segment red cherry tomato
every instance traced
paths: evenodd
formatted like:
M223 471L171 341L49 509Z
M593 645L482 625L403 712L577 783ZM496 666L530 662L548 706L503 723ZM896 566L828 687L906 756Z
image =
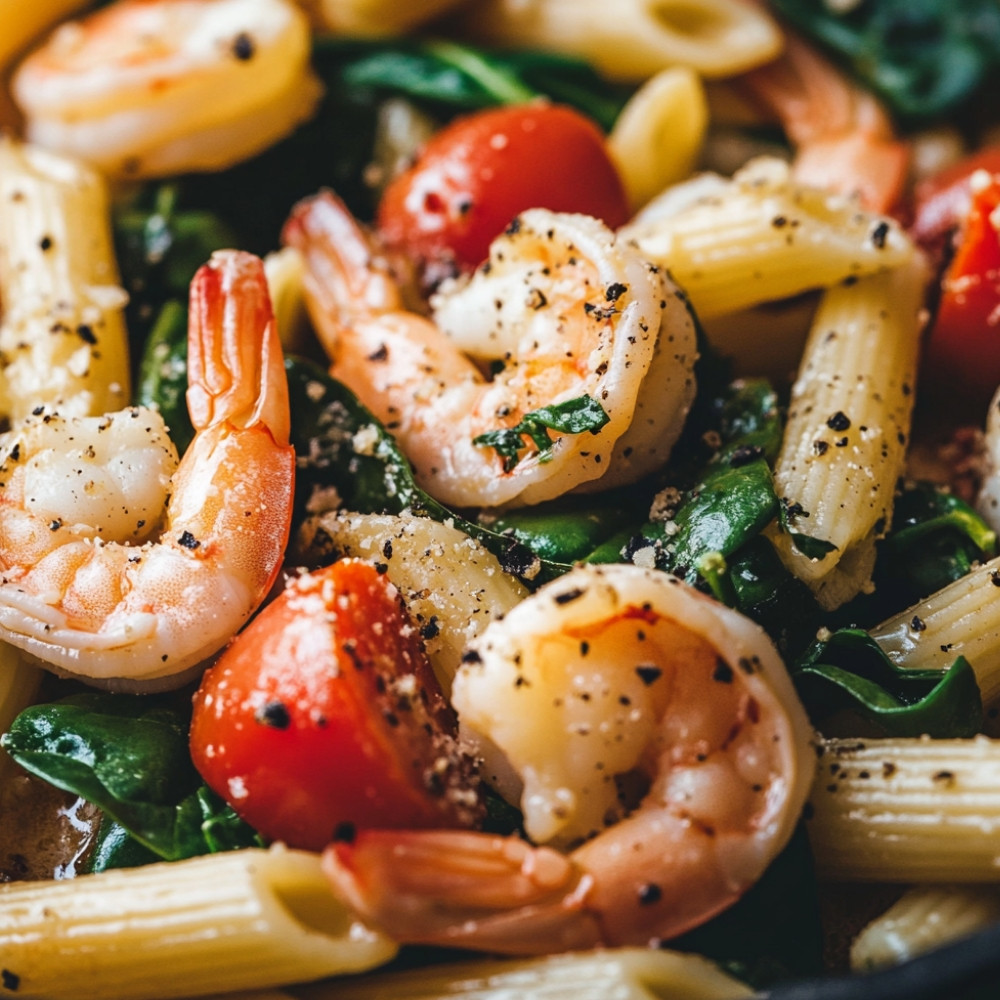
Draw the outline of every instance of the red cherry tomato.
M348 837L359 827L450 827L470 824L479 817L470 761L455 749L454 720L396 591L370 564L356 560L345 560L294 581L232 643L205 676L195 696L190 741L193 761L208 785L264 836L303 849L320 850L337 837Z
M975 179L970 188L971 205L961 227L954 256L942 280L940 300L927 344L923 366L926 375L958 398L972 399L978 404L987 401L1000 384L1000 227L1000 172Z
M432 137L413 166L390 183L382 196L376 222L388 246L404 251L424 264L427 274L442 276L450 270L469 271L487 258L489 245L522 210L535 207L594 215L615 229L628 219L628 205L620 177L605 147L603 134L594 122L569 107L542 102L491 109L458 119Z

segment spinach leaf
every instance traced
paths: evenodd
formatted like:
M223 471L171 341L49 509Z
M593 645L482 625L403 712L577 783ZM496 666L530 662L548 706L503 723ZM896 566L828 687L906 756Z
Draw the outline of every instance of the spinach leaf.
M255 833L202 784L188 754L188 716L164 698L85 693L23 710L0 740L0 744L21 767L56 786L87 799L123 828L141 846L161 859L173 860L260 843ZM109 847L102 864L115 854Z
M1000 68L1000 8L994 0L952 0L948 4L935 0L873 0L847 5L833 5L820 0L771 0L775 9L800 31L828 48L867 86L882 97L896 114L911 124L924 123L958 110Z
M458 112L511 103L523 103L542 96L568 104L589 115L605 130L610 130L631 89L610 84L584 61L561 55L534 50L489 50L448 40L428 38L380 42L334 39L322 39L317 46L325 65L331 67L326 76L337 78L339 85L354 90L369 88L380 95L401 94L430 107L437 114L446 117Z
M946 672L904 669L896 666L865 630L848 628L838 630L827 638L817 640L792 667L793 681L814 723L845 707L891 736L969 737L981 730L983 719L981 695L971 666L960 656Z
M474 444L495 449L500 457L504 459L503 468L506 473L512 471L521 460L520 452L525 446L523 438L528 437L536 448L535 455L542 464L551 460L553 442L548 433L549 429L565 434L596 433L609 422L610 418L599 402L592 397L585 395L561 403L543 407L525 414L517 425L484 433L473 438Z
M691 583L707 581L717 596L731 604L733 599L724 562L757 537L779 512L769 463L780 448L782 420L775 393L765 379L734 383L716 408L720 447L696 473L693 484L685 490L666 489L655 502L661 516L642 525L638 530L627 530L610 539L587 557L587 562L643 561L683 577Z
M163 304L145 345L141 358L135 396L138 404L158 409L168 426L173 441L179 453L183 454L194 435L186 400L187 380L188 317L186 304L179 299L170 299Z

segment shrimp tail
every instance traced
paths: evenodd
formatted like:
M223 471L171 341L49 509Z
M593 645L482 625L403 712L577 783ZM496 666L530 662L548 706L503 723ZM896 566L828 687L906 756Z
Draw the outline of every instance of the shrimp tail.
M527 955L595 947L605 942L597 916L586 907L592 879L565 855L547 847L535 847L518 838L466 831L412 831L364 830L349 841L334 841L323 854L323 869L336 891L353 907L401 943L473 948L498 954Z
M290 423L287 381L263 264L255 255L237 251L218 251L197 273L190 288L188 378L187 403L193 426L199 431L225 421L244 430L260 425L266 427L277 445L288 446Z

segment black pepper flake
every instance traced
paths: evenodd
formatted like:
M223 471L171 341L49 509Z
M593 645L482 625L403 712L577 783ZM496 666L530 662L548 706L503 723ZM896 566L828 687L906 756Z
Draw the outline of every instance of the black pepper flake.
M423 624L420 630L421 637L426 641L436 638L440 633L440 626L436 616L432 616L427 622Z
M275 700L267 702L256 710L254 714L254 721L272 728L282 730L287 729L291 723L290 713L286 705L282 701Z
M366 359L374 362L382 362L388 359L389 354L387 345L383 343L373 352Z
M828 451L829 446L828 442L818 439L813 441L812 449L815 455L822 456Z
M189 531L185 530L177 540L179 545L190 550L194 550L200 547L201 543Z
M357 832L355 824L349 821L344 821L337 824L332 833L332 839L334 842L347 843L353 843L356 838Z
M20 976L10 970L4 968L0 970L0 984L2 984L3 989L11 992L15 992L19 989L20 983Z
M363 660L357 650L356 643L352 640L345 640L341 645L341 650L351 661L354 667L359 671L363 670L365 665Z
M467 649L462 653L461 662L471 664L482 662L482 658L478 651L471 649Z
M240 32L235 38L233 42L232 49L233 54L239 61L247 61L253 58L255 51L255 45L251 36L245 32Z
M990 580L994 586L1000 587L1000 570L993 569L990 574Z
M890 778L895 774L897 767L893 762L887 761L882 764L882 774L884 778Z
M44 253L51 249L53 245L53 241L51 237L46 235L39 240L39 247Z
M97 343L97 337L90 325L81 323L76 328L77 335L86 343L93 345Z
M910 623L911 630L918 632L924 631L927 627L925 622L918 616L914 615Z
M49 525L50 530L54 532L60 529L63 524L62 520L57 518L52 520Z
M836 431L845 431L851 427L851 421L842 411L838 411L827 419L826 423L829 428Z
M573 602L583 596L586 591L582 588L575 588L570 590L556 594L553 599L556 604L563 605Z
M871 237L872 243L876 248L880 249L884 248L889 231L889 226L887 222L881 221L875 227L872 232Z
M746 465L764 456L763 448L756 445L741 445L734 449L730 455L728 460L731 467L738 468Z
M656 682L662 675L662 671L659 667L649 664L639 665L635 668L636 674L647 687Z
M712 677L714 681L726 684L731 684L733 680L734 676L733 670L728 663L721 659L717 659L715 668Z
M954 783L955 775L953 772L947 770L943 770L934 774L932 780L936 783L950 785Z
M662 891L659 886L653 883L646 883L639 888L638 893L638 897L640 905L652 905L660 901L662 897Z
M505 235L510 236L518 234L521 231L522 223L520 216L516 216L510 223L504 232Z
M627 286L619 282L614 282L607 287L605 291L605 297L608 302L616 302L627 290Z

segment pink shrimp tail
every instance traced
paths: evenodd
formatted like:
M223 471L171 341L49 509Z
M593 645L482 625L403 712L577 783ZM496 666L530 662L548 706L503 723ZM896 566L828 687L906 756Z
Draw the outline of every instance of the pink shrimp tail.
M839 69L795 33L786 31L785 53L776 60L739 78L739 86L763 111L775 115L797 149L793 165L794 176L802 183L849 195L857 195L867 209L884 213L897 206L905 184L911 153L909 144L897 137L888 114L874 96L849 80Z
M262 260L243 251L219 251L197 272L191 284L190 294L187 404L196 431L227 421L241 428L266 427L277 445L288 446L290 427L288 391L281 349Z
M323 853L323 869L339 895L398 942L467 948L500 954L531 955L594 947L604 943L599 921L586 907L592 880L565 856L549 848L537 848L520 839L466 831L397 831L365 830L349 842L334 842Z

